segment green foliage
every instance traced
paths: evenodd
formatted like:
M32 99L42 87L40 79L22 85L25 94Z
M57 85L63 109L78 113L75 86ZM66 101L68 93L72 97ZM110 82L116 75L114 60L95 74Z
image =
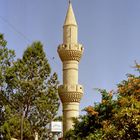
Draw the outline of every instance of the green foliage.
M0 34L0 46L4 46L2 47L6 46L7 43L5 39L4 41L4 37L3 34Z
M65 137L68 139L77 140L84 140L82 139L93 140L132 140L130 139L136 140L140 139L140 75L137 76L129 74L128 79L121 82L118 86L116 93L112 91L108 92L105 90L100 90L99 88L99 91L102 95L102 101L103 102L94 104L94 106L90 106L84 109L87 113L86 115L80 116L80 118L74 120L74 129L69 131L66 135ZM136 64L135 69L139 72L140 68L140 64ZM115 100L114 96L116 96Z
M1 62L0 69L2 69L1 75L1 88L4 94L2 101L7 101L6 105L3 109L5 113L3 115L4 120L0 127L0 131L4 139L9 139L10 137L14 137L20 139L23 132L23 139L34 139L34 135L35 131L38 132L40 139L44 139L47 136L48 126L53 119L54 119L57 114L58 109L59 105L59 100L58 96L57 91L58 82L56 73L51 74L51 69L43 49L43 45L39 42L35 42L26 49L24 53L22 58L14 62L13 61L14 52L7 49L6 47L6 52L4 46L0 53L2 54L0 58ZM4 105L4 102L1 103ZM9 54L12 53L12 55Z
M13 61L15 56L15 54L13 50L9 50L6 46L6 40L5 42L4 38L2 34L0 34L0 97L1 99L5 98L2 96L6 96L7 91L8 93L7 79L8 81L7 76L7 75L11 75L8 73L9 68L13 65Z
M3 127L6 129L6 133L7 133L6 139L8 139L10 136L9 128L6 126L8 125L3 123L7 120L8 115L5 114L7 113L9 109L8 109L9 107L7 106L11 106L11 103L9 101L9 88L7 82L8 80L7 75L10 75L10 73L8 73L9 69L13 66L13 62L15 55L14 51L13 50L9 50L6 46L7 42L4 39L4 37L1 33L0 36L0 137L3 133L3 131L1 126L4 125Z
M27 49L24 53L22 59L20 59L15 63L13 68L15 72L16 77L15 81L16 85L17 86L13 85L13 91L15 92L12 97L16 104L15 104L17 111L18 109L20 114L21 110L24 115L24 119L26 117L31 125L31 133L35 133L33 132L36 131L40 133L40 137L44 137L47 127L46 129L47 124L49 124L51 120L53 120L56 115L59 106L59 102L57 94L57 87L58 83L57 79L57 75L55 72L51 77L50 74L51 71L50 66L43 50L43 46L40 42L36 42L27 48Z

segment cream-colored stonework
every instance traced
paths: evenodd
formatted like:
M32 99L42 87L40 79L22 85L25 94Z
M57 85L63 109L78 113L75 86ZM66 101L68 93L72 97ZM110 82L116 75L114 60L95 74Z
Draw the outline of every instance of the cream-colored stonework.
M79 115L79 103L77 102L65 102L67 103L63 103L63 131L65 135L65 131L66 132L72 128L73 128L73 119L74 117L78 117Z
M79 62L83 53L83 48L81 44L63 44L59 46L57 52L58 50L59 55L61 60L64 61L75 60Z
M83 86L78 84L78 64L82 56L84 50L82 45L78 43L78 29L77 24L72 7L71 3L70 2L69 6L64 24L63 29L63 44L59 45L57 51L61 60L63 64L63 85L60 85L58 89L58 91L63 107L63 134L64 134L73 127L73 117L78 117L79 115L79 104L84 92Z

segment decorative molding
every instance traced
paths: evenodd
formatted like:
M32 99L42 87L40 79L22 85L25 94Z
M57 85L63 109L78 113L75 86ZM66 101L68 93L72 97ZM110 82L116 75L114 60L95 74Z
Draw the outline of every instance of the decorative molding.
M61 85L58 87L58 91L61 101L63 102L61 103L70 102L80 102L81 99L83 95L83 86L79 85Z
M63 111L67 112L72 111L79 111L79 109L65 109L63 106ZM79 105L78 104L78 106L79 106Z
M58 88L58 92L64 93L69 92L78 92L83 93L84 91L83 86L78 84L79 85L69 85L63 84L65 85L60 85Z
M81 58L82 54L82 52L75 50L61 50L60 52L59 50L59 55L62 61L64 61L75 60L79 62Z
M83 93L79 92L70 92L62 93L64 92L59 92L60 100L61 98L62 103L69 102L76 102L80 103L80 101L83 95Z
M78 68L63 68L63 71L68 70L74 70L78 71Z
M63 45L59 45L58 50L57 50L61 60L64 61L75 60L79 62L83 53L83 49L84 50L81 44L61 44Z

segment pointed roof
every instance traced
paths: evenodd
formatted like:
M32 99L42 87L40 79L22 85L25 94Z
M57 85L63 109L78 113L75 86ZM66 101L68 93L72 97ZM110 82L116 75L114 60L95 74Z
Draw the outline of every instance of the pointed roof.
M71 2L69 0L69 5L66 16L64 24L64 26L67 25L76 25L77 27L77 24L73 10Z

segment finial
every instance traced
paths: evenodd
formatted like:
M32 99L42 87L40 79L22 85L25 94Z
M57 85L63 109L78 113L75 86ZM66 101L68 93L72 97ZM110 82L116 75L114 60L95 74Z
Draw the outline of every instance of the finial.
M72 0L68 0L69 4L66 16L65 20L64 25L76 25L77 26L76 20L75 17L72 6L71 1Z

